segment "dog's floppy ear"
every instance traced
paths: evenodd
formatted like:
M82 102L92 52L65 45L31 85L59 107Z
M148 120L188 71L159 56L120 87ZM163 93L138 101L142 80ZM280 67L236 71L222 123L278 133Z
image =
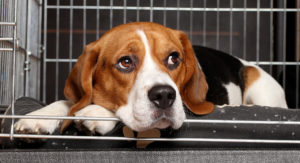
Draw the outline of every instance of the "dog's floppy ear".
M92 80L93 73L97 63L100 52L100 46L97 44L98 40L87 45L84 50L82 54L78 59L78 60L74 66L66 81L64 91L65 97L71 100L74 104L69 111L68 115L71 116L76 112L88 105L92 103L93 84L92 86L93 78ZM61 129L61 133L62 132L71 124L72 120L65 120L62 125Z
M208 85L206 81L205 76L199 65L195 56L194 51L190 42L188 38L183 32L177 31L176 31L183 48L184 58L183 63L186 69L186 71L184 79L183 84L180 89L180 93L182 97L184 103L188 108L189 110L195 114L201 115L211 113L214 109L214 105L210 102L206 101L206 96L208 89Z

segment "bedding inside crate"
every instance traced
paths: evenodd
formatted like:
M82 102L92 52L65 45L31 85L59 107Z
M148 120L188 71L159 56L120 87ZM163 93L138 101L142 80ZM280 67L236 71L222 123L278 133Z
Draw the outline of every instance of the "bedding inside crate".
M271 147L280 148L296 148L300 147L298 144L280 143L255 143L239 142L235 143L231 142L188 141L191 138L226 139L255 139L278 140L300 140L300 129L299 125L291 124L249 124L209 123L193 123L187 122L178 130L174 130L169 128L162 130L156 130L143 133L133 132L121 123L117 124L116 129L104 136L115 137L124 137L124 135L134 137L150 137L157 136L170 139L179 138L188 138L186 141L160 141L150 142L144 141L104 140L53 139L43 140L28 144L17 138L11 143L8 138L0 138L2 148L6 149L23 148L46 149L100 149L130 149L134 148L161 149L211 148L267 148ZM186 114L188 119L222 120L242 120L265 121L300 121L299 110L295 109L289 109L275 108L256 106L243 106L233 107L229 106L221 107L216 106L215 111L209 115L201 116L197 116L193 114L186 109ZM15 104L15 115L23 115L34 110L41 108L45 105L31 98L24 97L17 100ZM86 134L77 130L73 125L62 135L86 136ZM9 133L11 119L2 119L1 128L1 133ZM5 114L10 114L9 107ZM53 134L60 135L59 130Z

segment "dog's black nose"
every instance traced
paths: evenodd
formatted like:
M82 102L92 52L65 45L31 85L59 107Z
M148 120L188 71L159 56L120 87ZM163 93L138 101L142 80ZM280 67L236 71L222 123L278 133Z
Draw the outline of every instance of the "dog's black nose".
M166 109L172 106L176 97L176 92L171 86L167 85L157 85L150 89L148 93L148 97L151 102L155 104L155 106L161 109Z

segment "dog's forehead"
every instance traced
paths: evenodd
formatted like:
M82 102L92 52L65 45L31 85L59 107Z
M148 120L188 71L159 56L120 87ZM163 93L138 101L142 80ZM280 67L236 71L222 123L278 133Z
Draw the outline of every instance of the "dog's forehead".
M105 34L106 39L108 39L116 43L124 43L124 41L129 40L135 38L139 39L139 35L138 35L137 31L142 31L146 34L147 38L159 38L159 40L164 39L170 39L171 36L172 38L172 34L171 29L170 29L159 24L153 23L139 22L141 23L131 23L118 26L113 28Z
M105 56L105 58L110 58L114 61L124 54L128 53L129 54L137 54L140 59L143 59L145 52L145 44L142 40L140 36L138 31L142 31L145 34L151 53L150 53L154 58L159 57L163 57L159 55L171 52L172 51L181 50L180 42L174 34L173 30L156 23L130 23L128 24L121 25L113 28L104 35L99 43L102 47L102 57ZM143 53L137 53L141 51Z

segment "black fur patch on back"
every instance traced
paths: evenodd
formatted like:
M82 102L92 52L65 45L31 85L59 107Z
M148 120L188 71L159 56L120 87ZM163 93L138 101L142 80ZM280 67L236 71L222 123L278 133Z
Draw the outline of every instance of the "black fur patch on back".
M203 71L206 76L206 78L209 88L207 95L207 100L217 105L229 104L227 89L223 85L231 82L237 85L241 88L243 94L244 87L244 83L242 77L243 68L243 64L236 58L230 55L223 52L212 49L206 47L198 46L193 46L196 56L201 66Z

